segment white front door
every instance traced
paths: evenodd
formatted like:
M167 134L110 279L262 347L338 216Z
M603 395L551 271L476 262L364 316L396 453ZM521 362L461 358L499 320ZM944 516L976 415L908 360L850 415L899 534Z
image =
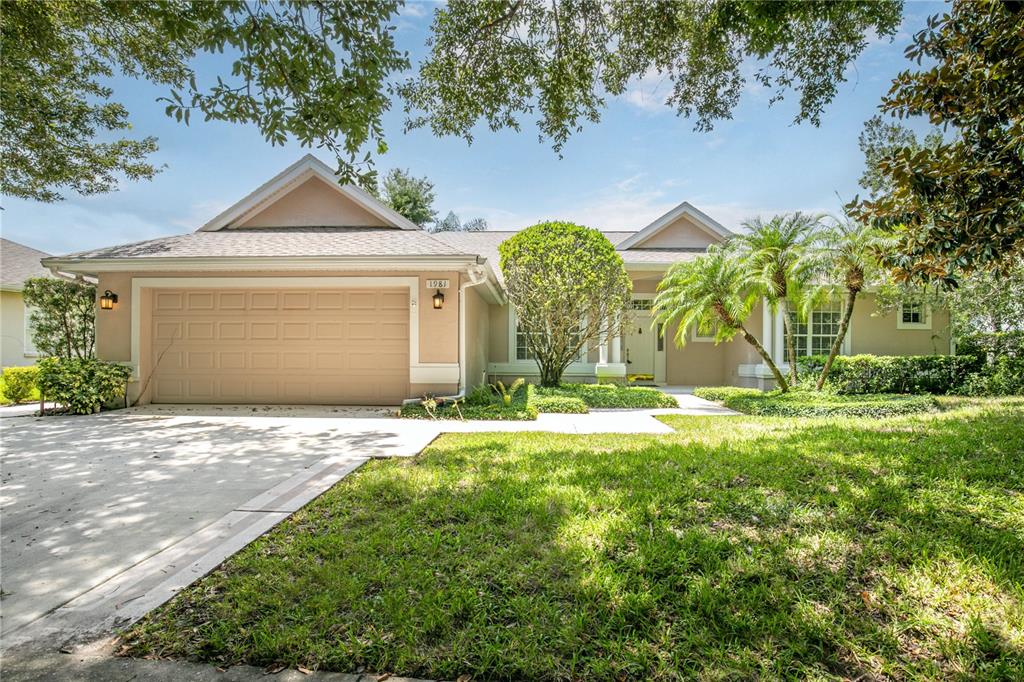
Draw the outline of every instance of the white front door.
M635 300L632 318L625 337L625 345L626 353L625 358L627 375L645 375L650 380L654 380L655 370L655 352L656 334L652 327L651 310L638 309Z

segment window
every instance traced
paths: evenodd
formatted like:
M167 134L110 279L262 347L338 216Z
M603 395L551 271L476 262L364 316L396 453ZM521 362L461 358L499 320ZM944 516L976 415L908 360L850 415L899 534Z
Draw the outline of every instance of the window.
M897 329L931 329L930 310L927 304L919 301L907 301L902 303L898 314L897 323Z
M528 348L527 343L528 333L521 329L516 321L515 346L515 354L516 360L523 361L535 360L535 354ZM585 352L585 348L580 350L581 359ZM579 332L577 329L577 336Z
M699 330L698 325L693 325L691 332L691 339L696 342L714 342L718 329L717 322L710 331L706 333Z
M797 322L793 325L793 338L797 356L816 355L824 355L829 353L832 345L839 332L842 314L842 303L837 301L813 311L807 321ZM784 354L783 361L789 357L789 350L788 339L783 335Z
M635 311L651 311L653 307L653 299L647 298L634 298L631 302L631 309Z

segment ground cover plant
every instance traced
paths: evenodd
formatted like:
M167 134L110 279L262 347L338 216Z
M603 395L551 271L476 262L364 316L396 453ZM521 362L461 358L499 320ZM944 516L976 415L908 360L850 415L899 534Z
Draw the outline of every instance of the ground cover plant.
M677 401L671 396L651 387L623 386L616 384L599 384L565 383L557 387L536 387L537 398L547 397L576 398L583 402L586 407L607 409L622 408L642 409L671 408L679 407Z
M533 385L525 384L520 380L507 387L502 383L500 389L497 383L493 386L484 384L477 387L461 400L442 400L428 397L419 402L405 405L400 409L400 416L404 418L427 419L492 420L514 421L535 420L538 414L537 407L532 404Z
M722 404L731 409L751 415L793 417L813 417L836 416L883 417L932 411L938 408L933 396L894 394L869 394L847 395L813 391L797 390L786 394L775 391L765 393L760 391L730 395L721 400Z
M662 416L677 432L667 435L448 434L416 458L372 461L124 634L130 655L352 671L361 670L440 679L622 680L639 679L1022 679L1024 669L1024 399L943 399L949 411L898 417L788 420L754 417Z

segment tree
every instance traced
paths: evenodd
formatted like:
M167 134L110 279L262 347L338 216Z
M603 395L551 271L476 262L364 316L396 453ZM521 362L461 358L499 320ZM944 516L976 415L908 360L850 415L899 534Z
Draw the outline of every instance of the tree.
M923 142L919 142L915 133L901 124L894 122L886 122L879 114L866 121L858 140L858 145L865 158L865 169L860 178L859 183L868 193L869 198L874 199L892 192L894 188L888 177L880 172L879 166L883 160L892 156L900 149L909 149L913 155L923 148L934 148L941 144L943 139L941 131L935 128L927 134Z
M470 220L463 224L459 218L452 210L447 215L442 221L438 221L433 227L431 231L436 232L457 231L470 232L485 231L488 227L487 221L483 218L475 218Z
M738 333L756 350L771 371L781 391L788 392L789 385L778 367L759 341L743 324L762 294L760 284L749 267L727 248L711 246L706 253L692 261L683 261L672 265L658 286L659 291L654 302L655 319L667 330L671 324L677 324L674 340L680 348L686 344L690 330L695 329L702 335L714 335L716 343L732 340Z
M804 297L805 315L822 302L844 296L845 302L838 332L830 348L829 354L816 383L816 390L822 390L835 359L839 353L848 330L857 297L869 281L878 278L879 272L877 253L893 243L876 229L867 224L851 220L844 220L836 223L822 235L817 250L816 274L820 282L811 288Z
M877 173L884 179L885 193L877 199L850 205L857 215L891 231L899 241L895 250L881 254L896 278L954 282L958 274L991 267L1008 267L1024 248L1024 36L1024 4L1016 2L954 0L950 13L929 18L927 28L916 34L906 54L920 65L924 60L933 65L925 70L900 72L880 108L898 117L926 116L931 123L952 130L956 136L933 147L900 146L876 162Z
M93 357L95 342L95 324L96 290L94 286L83 282L52 278L40 277L26 280L22 293L26 305L31 309L30 318L34 346L42 355L68 359L88 359Z
M632 285L621 258L607 237L597 230L566 222L543 222L520 231L499 245L500 262L508 297L515 310L520 330L525 334L527 349L539 366L541 386L557 386L565 369L593 342L619 335L631 297Z
M868 33L890 38L900 26L901 1L868 2L790 1L709 2L705 0L676 0L672 2L582 2L538 0L454 0L435 12L430 53L419 67L418 76L401 86L411 127L428 126L437 135L457 135L471 141L476 124L483 121L493 130L520 127L520 117L538 111L540 135L551 139L557 151L584 122L598 122L607 95L620 96L637 80L655 73L673 84L665 103L684 116L696 115L696 129L709 130L717 119L729 118L745 86L744 63L749 59L758 61L752 78L760 85L774 90L773 103L792 89L800 94L800 108L795 120L818 124L823 107L832 100L847 68L867 46Z
M381 117L391 104L386 81L391 73L410 67L407 57L396 50L390 21L400 4L399 0L350 0L310 3L294 0L275 2L220 1L118 2L83 0L72 2L13 0L4 4L0 19L0 101L0 191L8 195L44 201L59 201L65 188L85 195L113 190L121 173L130 179L151 178L159 169L148 160L157 148L155 138L131 139L117 137L130 127L127 108L111 99L114 91L103 80L120 73L167 87L166 113L187 124L194 112L210 120L255 124L270 144L284 144L291 136L304 146L325 148L336 155L342 179L372 184L373 172L359 170L370 159L357 157L368 143L380 154L385 150ZM192 60L201 53L235 53L229 73L212 74L212 85L200 85Z
M821 222L821 217L798 213L775 216L766 222L758 218L743 223L747 231L734 238L729 244L750 270L751 275L759 285L772 312L781 309L783 314L784 332L788 346L789 380L792 385L797 382L796 350L793 333L799 308L800 294L807 284L811 273L807 254Z
M435 198L433 183L429 181L427 177L417 178L412 176L408 170L392 169L385 178L382 184L382 193L384 201L392 208L409 220L421 227L425 227L436 220L437 213L433 206Z

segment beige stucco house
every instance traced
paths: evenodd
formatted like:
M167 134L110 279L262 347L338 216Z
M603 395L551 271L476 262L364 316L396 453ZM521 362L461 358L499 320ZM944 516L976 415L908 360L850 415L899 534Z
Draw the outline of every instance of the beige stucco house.
M32 342L28 311L23 300L22 291L25 280L35 277L49 277L51 272L42 266L41 259L49 257L49 254L6 239L0 239L0 366L5 367L30 365L35 363L37 355Z
M99 278L98 293L117 294L117 304L97 313L97 353L103 359L129 363L136 369L130 397L142 402L392 404L428 393L451 396L489 379L537 375L504 294L496 249L509 232L427 233L357 187L337 185L330 167L308 155L193 233L46 259L48 268ZM731 232L686 202L639 231L605 233L618 249L633 280L635 322L627 334L588 350L567 370L568 379L586 381L640 374L656 384L688 385L730 384L764 386L767 371L742 339L719 345L697 336L681 349L651 326L650 307L658 282L670 263L695 258L710 245L729 239ZM874 317L870 293L859 305L844 349L850 353L944 353L950 350L946 314L910 308L897 315ZM838 307L816 312L799 336L800 352L816 352L827 346L838 325ZM782 361L782 321L761 307L749 321L768 349Z

